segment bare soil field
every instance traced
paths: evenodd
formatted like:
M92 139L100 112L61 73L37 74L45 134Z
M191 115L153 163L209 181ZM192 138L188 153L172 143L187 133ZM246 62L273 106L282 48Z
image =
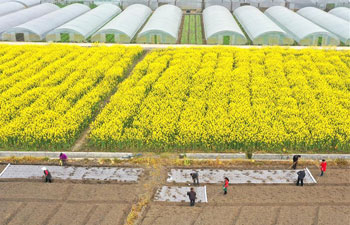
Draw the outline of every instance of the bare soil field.
M328 169L324 177L319 178L319 169L312 169L311 171L316 180L318 179L318 184L314 185L306 185L302 187L298 187L294 185L230 185L227 196L223 195L222 185L207 185L207 189L208 203L202 203L198 204L194 207L190 207L187 203L176 203L152 202L141 221L141 225L161 225L165 224L174 225L210 225L214 224L223 225L267 225L271 224L285 225L289 224L302 225L341 225L350 224L350 169Z
M230 185L227 196L223 195L222 185L207 185L208 203L200 203L191 208L188 203L152 202L146 208L137 224L149 225L262 225L276 224L281 225L287 224L306 225L345 225L350 224L350 169L328 169L324 177L318 178L319 171L315 168L310 170L319 184L300 187L291 184L277 185L253 184ZM151 177L144 176L138 184L108 184L104 183L98 184L92 184L65 182L50 183L33 182L29 181L21 182L4 181L0 182L0 224L20 225L25 224L52 224L124 224L132 205L137 202L138 198L142 193L143 184ZM165 178L162 185L167 185ZM164 169L164 174L168 172Z
M140 192L136 184L88 184L66 183L51 183L29 182L0 182L0 224L63 224L124 224L125 219L128 214L133 203L135 203Z

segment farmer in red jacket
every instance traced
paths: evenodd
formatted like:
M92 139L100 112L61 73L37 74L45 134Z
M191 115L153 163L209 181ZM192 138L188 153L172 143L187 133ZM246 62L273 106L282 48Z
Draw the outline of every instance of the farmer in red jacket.
M324 176L323 175L326 170L327 166L327 162L324 160L326 159L322 159L322 161L320 165L321 172L320 176Z
M42 169L44 172L45 178L45 182L47 182L51 183L52 182L52 178L51 174L46 167L42 167Z
M227 193L227 189L229 184L229 180L226 176L224 179L225 179L223 187L224 193L225 196Z

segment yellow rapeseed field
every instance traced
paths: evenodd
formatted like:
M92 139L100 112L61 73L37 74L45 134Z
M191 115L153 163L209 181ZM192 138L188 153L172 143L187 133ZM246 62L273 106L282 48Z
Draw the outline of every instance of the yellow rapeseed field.
M111 148L139 148L222 149L304 149L337 151L350 149L350 51L314 50L310 49L298 50L275 48L249 49L219 48L185 48L179 49L153 50L134 69L130 77L118 85L118 91L92 124L92 130L89 135L90 143L98 147Z
M0 45L0 146L4 148L18 146L32 148L40 148L44 147L59 148L70 146L77 138L83 129L88 126L103 100L116 88L117 84L126 75L126 71L136 57L140 55L143 50L139 47L128 48L119 46L115 47L95 47L87 48L75 46L52 45L46 46L16 46Z

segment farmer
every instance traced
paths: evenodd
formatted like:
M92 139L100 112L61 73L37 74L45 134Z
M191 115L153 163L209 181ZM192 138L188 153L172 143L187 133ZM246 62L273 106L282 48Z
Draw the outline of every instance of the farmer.
M293 158L293 163L292 168L295 169L296 169L299 157L300 159L301 157L301 155L294 155Z
M297 172L298 178L296 185L296 186L300 186L299 185L300 182L302 187L303 185L303 180L305 177L305 171L303 170L299 170L301 171Z
M67 159L67 155L63 153L60 153L59 157L60 161L60 166L65 166L66 164Z
M199 177L198 172L192 172L194 173L190 173L190 174L192 178L194 186L195 184L199 185Z
M325 172L327 167L327 163L325 159L322 159L322 161L320 165L321 172L320 176L323 176L324 172Z
M47 182L51 183L52 182L52 178L51 174L47 169L46 167L42 167L42 169L44 172L45 178L45 182Z
M225 178L223 187L224 193L225 196L227 194L227 190L229 183L229 179L226 177L225 176L224 180Z
M190 202L190 206L194 206L196 197L196 191L195 193L194 188L191 188L189 193L188 191L187 194L189 196Z

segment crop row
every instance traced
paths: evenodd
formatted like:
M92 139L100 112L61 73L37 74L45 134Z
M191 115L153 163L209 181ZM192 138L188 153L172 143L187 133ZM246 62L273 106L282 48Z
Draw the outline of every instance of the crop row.
M134 148L145 149L149 148L204 149L303 149L335 149L350 150L350 56L348 51L291 50L274 48L251 49L211 48L209 49L174 49L154 51L136 66L131 76L119 86L118 91L92 125L90 136L90 143L95 146L109 148Z
M96 47L88 48L69 46L52 45L43 47L19 46L14 47L0 46L0 95L0 146L4 148L10 147L43 148L65 148L71 146L99 109L100 104L116 87L116 83L122 80L128 68L142 51L139 47L128 48L124 47Z

